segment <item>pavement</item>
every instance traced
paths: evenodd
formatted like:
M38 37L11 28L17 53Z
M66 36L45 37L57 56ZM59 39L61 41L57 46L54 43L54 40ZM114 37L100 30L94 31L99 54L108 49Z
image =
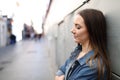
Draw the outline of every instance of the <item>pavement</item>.
M51 54L50 53L50 42L49 44L46 38L43 38L39 40L24 40L20 41L13 45L5 46L7 47L0 48L0 80L54 80L55 70L55 66L53 60L51 56L53 55Z

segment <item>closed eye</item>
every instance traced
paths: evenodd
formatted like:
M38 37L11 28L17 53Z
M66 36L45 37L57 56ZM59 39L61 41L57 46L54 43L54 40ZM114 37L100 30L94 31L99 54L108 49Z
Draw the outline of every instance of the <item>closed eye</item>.
M75 24L75 26L78 30L79 29L82 27L78 24Z

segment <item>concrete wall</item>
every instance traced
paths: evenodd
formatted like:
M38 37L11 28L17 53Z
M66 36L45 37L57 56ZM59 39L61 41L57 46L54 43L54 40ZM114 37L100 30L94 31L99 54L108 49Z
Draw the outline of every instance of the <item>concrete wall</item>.
M0 47L5 47L7 44L7 26L6 21L8 20L4 19L0 14Z
M75 13L80 10L86 8L93 8L101 10L105 15L106 17L108 27L107 31L108 29L108 48L110 53L111 63L112 70L113 74L113 80L120 80L120 21L119 23L120 19L120 14L119 16L120 10L120 0L92 0L87 4L85 5L75 12L71 14L66 16L63 21L64 22L58 23L55 24L57 25L52 26L49 31L49 37L50 35L52 39L54 39L56 53L55 54L56 57L55 60L58 67L62 64L64 63L65 59L69 56L70 52L74 49L75 45L76 45L73 40L72 37L70 30L72 28L73 24L72 20L73 20L74 13ZM53 29L54 28L56 29Z
M70 15L69 15L64 19L63 23L59 24L58 26L58 30L57 45L57 53L56 51L57 55L56 54L57 59L58 63L57 63L59 67L62 63L63 65L63 61L64 62L67 57L68 59L68 57L73 49L74 49L75 45L74 41L73 41L71 32L70 31L72 26L73 26L72 22L73 18L73 14Z

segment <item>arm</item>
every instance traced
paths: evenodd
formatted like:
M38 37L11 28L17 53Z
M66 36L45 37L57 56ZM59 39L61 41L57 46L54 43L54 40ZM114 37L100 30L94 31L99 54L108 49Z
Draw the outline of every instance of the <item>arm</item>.
M64 65L60 67L56 74L55 79L56 80L64 80L64 77L66 69L67 61L66 61Z
M70 58L68 58L64 64L60 67L56 74L56 76L66 75L65 74L67 65L70 63Z
M72 60L71 56L72 58L73 54L75 56L74 54L76 53L74 52L78 50L76 48L71 54L71 55L66 61L64 64L65 65L62 65L59 69L56 74L55 80L64 80L65 76L66 68L68 65Z
M65 65L62 65L59 69L56 74L55 80L64 80L65 76L66 68L70 62L71 60L69 57L64 64Z

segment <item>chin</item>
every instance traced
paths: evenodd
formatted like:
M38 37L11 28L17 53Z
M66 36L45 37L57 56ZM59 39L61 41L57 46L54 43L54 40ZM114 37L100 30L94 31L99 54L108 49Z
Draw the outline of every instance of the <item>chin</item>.
M81 42L79 41L75 39L74 38L75 43L79 44Z
M79 44L80 42L81 44L81 41L74 39L75 43Z

